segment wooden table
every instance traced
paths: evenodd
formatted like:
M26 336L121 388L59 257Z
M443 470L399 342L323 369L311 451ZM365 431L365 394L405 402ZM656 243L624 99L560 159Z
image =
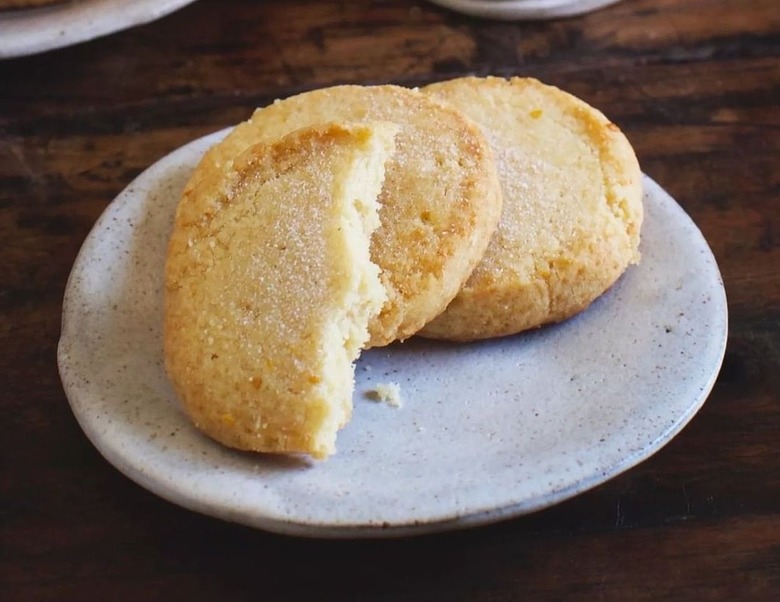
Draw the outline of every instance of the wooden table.
M2 484L2 552L0 588L4 600L260 600L305 599L364 600L780 600L780 101L780 11L776 0L629 0L585 17L542 23L483 22L414 0L363 1L201 0L157 22L74 47L0 63L0 227L1 239L0 332ZM702 229L722 269L730 305L730 339L723 370L706 405L679 437L648 461L590 492L537 514L463 532L388 541L317 541L273 535L195 514L159 499L120 474L99 455L79 429L60 386L55 356L64 286L81 243L106 205L144 168L187 141L246 118L255 106L307 89L341 82L419 84L470 73L533 76L571 91L605 111L631 138L644 169L674 196Z

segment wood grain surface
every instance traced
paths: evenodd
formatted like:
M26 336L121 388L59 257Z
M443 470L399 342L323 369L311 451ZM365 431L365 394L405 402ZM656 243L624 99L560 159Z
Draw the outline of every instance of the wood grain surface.
M0 410L2 542L0 597L4 600L472 600L488 602L523 600L780 600L780 7L777 0L627 0L591 15L551 22L505 23L472 19L418 0L201 0L161 20L102 39L45 54L0 62ZM538 514L458 533L388 541L318 541L276 536L191 513L155 497L114 470L86 440L70 411L57 374L56 353L64 288L79 246L106 205L143 169L187 141L246 118L255 107L302 90L343 82L415 85L471 73L534 76L579 95L618 123L634 144L644 170L672 194L699 225L719 261L730 303L730 339L722 372L705 407L676 439L648 461L590 492Z

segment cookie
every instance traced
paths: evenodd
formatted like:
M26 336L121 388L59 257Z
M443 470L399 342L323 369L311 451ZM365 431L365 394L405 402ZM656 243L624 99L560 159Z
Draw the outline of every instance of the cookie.
M304 453L321 459L335 451L336 431L350 419L354 381L353 361L368 338L368 321L378 313L386 298L377 267L370 259L370 235L379 225L377 200L398 127L386 122L351 125L328 124L299 130L272 143L249 146L218 173L196 172L178 205L166 263L164 346L167 372L186 411L198 428L219 442L235 448L265 452Z
M480 260L497 225L501 207L500 189L491 151L479 128L457 110L417 91L390 85L368 87L348 85L316 90L278 101L255 112L251 119L237 126L227 138L207 153L198 169L203 178L211 178L225 168L241 151L255 143L271 141L299 128L330 121L386 120L399 124L401 129L396 139L397 151L388 163L386 178L380 198L380 227L372 238L371 258L381 268L388 299L381 312L371 323L369 346L381 346L412 335L447 306Z
M574 96L533 79L474 78L470 77L428 85L422 92L453 104L481 126L494 152L504 199L501 221L482 261L446 310L419 333L426 337L462 341L507 335L565 319L583 310L617 280L628 266L639 261L640 229L643 217L641 173L634 151L623 133L600 112Z

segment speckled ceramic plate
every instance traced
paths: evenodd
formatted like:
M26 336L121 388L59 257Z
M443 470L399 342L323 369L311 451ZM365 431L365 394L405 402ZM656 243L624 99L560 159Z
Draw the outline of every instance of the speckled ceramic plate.
M354 418L339 435L337 454L324 463L296 457L272 457L231 451L197 433L182 413L163 369L161 334L163 269L167 240L179 194L202 152L225 132L198 140L172 153L142 174L108 207L83 245L67 285L58 358L64 388L79 423L100 452L128 477L166 499L196 511L269 530L301 535L339 537L399 535L443 530L490 522L541 509L602 483L651 455L679 432L701 406L713 384L724 354L727 325L725 294L716 264L701 233L674 200L649 178L645 180L646 221L643 227L642 263L628 271L615 286L584 313L565 323L523 335L475 344L456 345L417 340L365 353L358 363ZM380 382L399 382L404 402L400 410L368 400L365 393Z
M66 0L38 8L0 11L0 59L34 54L83 42L158 19L194 1L190 0Z
M429 0L435 4L469 15L488 19L505 20L540 20L570 17L601 9L620 0Z

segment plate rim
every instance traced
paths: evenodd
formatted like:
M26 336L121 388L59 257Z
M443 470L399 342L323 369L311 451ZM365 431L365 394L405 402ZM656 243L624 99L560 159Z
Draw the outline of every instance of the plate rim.
M76 0L54 5L0 12L0 59L9 59L30 56L86 42L127 29L155 21L192 3L197 0Z
M432 4L471 16L487 19L502 20L546 20L560 18L574 17L605 8L621 0L429 0Z

